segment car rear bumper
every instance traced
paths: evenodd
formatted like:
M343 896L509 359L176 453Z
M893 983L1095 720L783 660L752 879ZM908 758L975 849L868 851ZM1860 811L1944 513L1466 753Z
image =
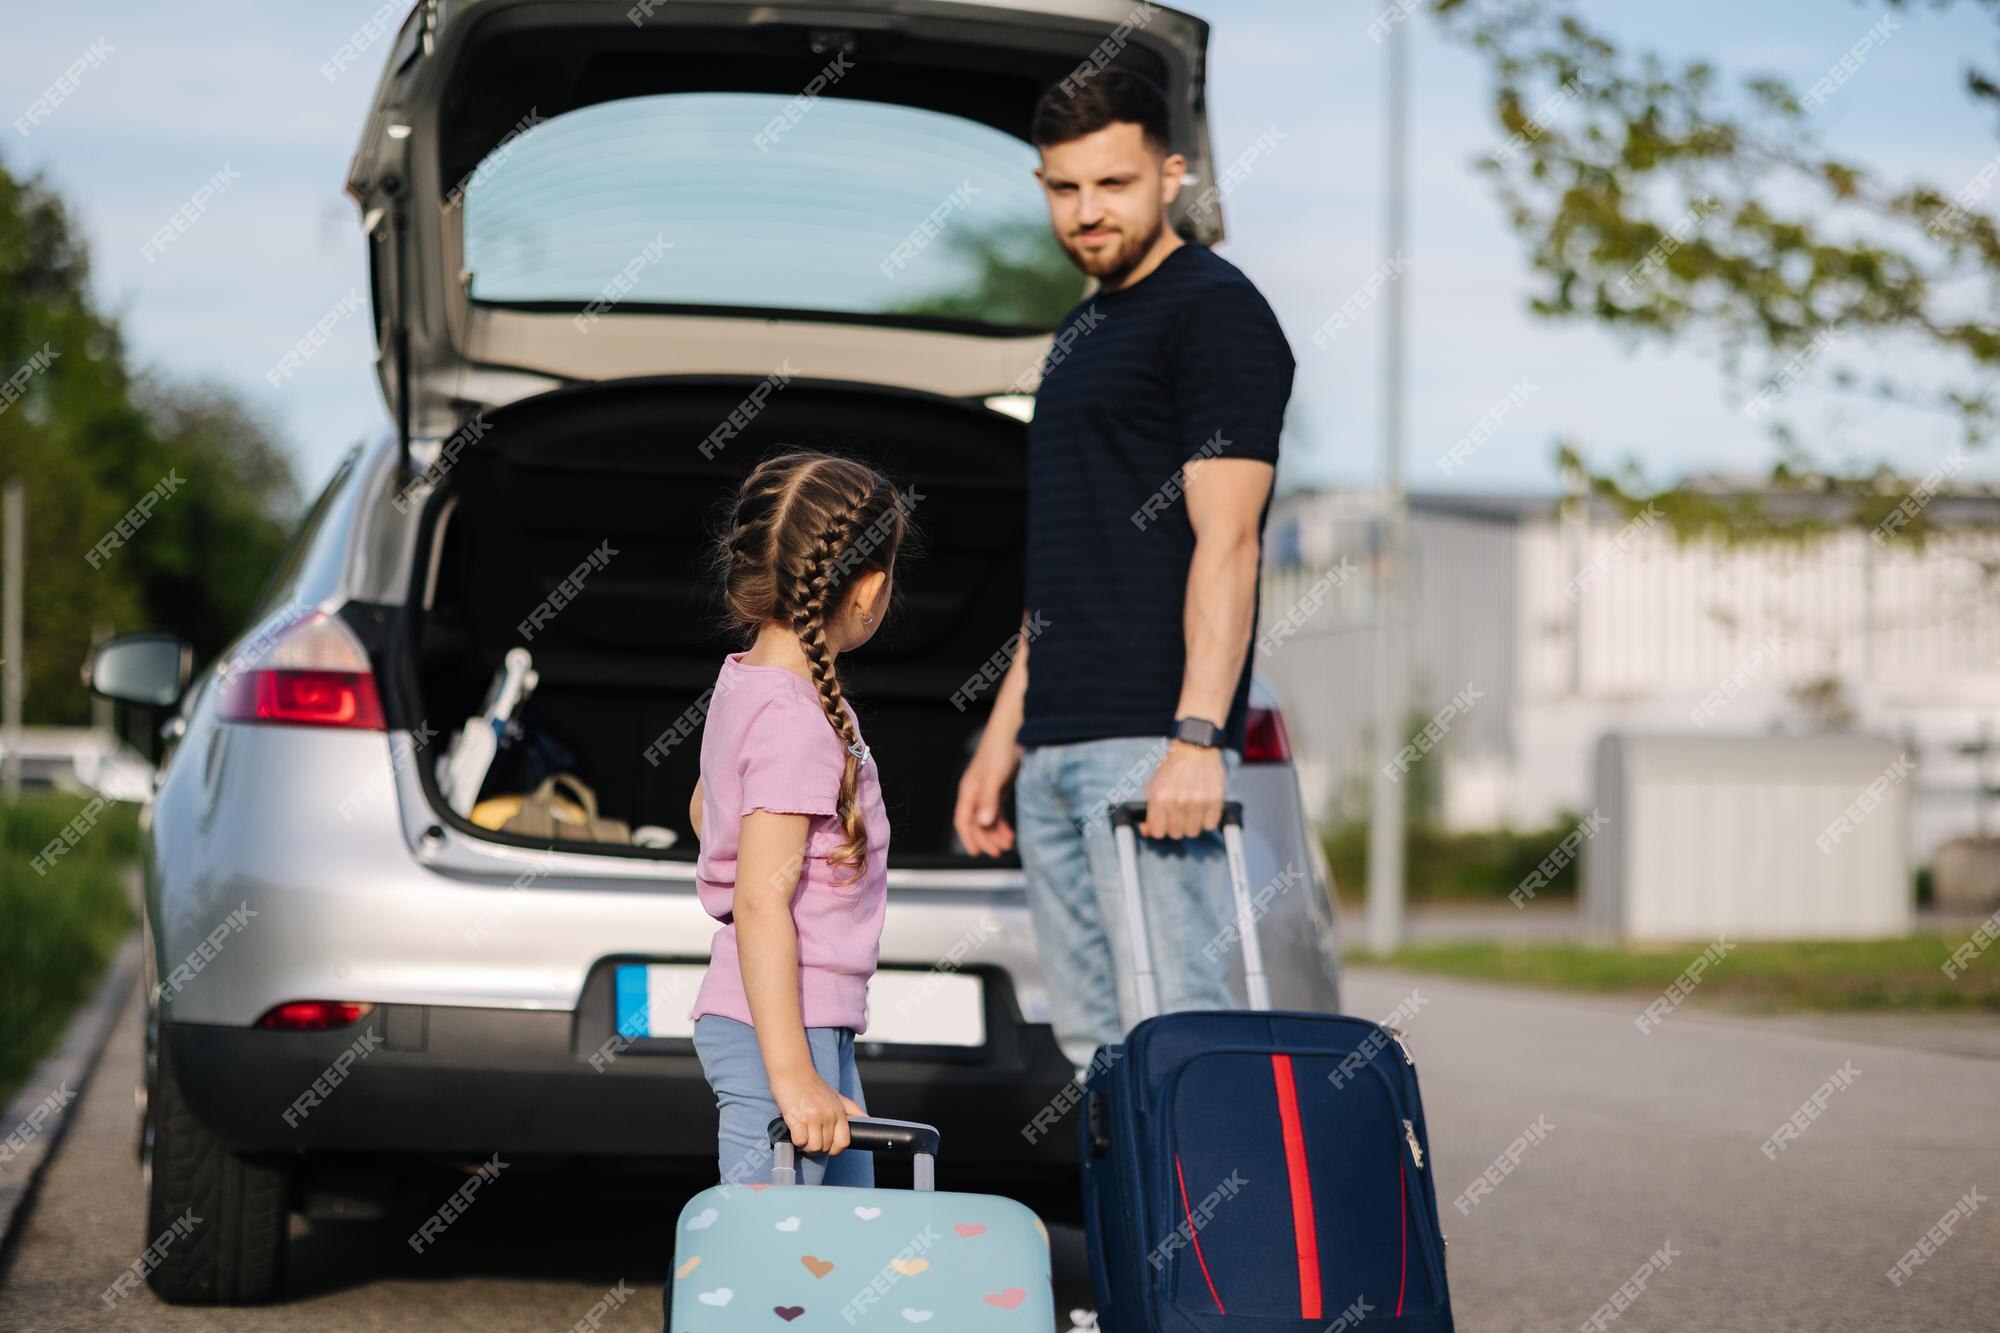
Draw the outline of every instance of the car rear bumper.
M623 1041L615 1036L605 987L590 986L578 1010L563 1011L387 1004L346 1029L310 1033L167 1021L160 1032L192 1110L203 1126L238 1152L338 1152L451 1156L532 1155L644 1158L693 1165L715 1160L716 1109L698 1060L685 1040ZM986 973L990 1040L978 1051L909 1050L860 1040L858 1048L866 1104L877 1114L935 1124L944 1132L943 1157L954 1167L1068 1171L1076 1161L1072 1069L1046 1024L1021 1022L1003 975Z

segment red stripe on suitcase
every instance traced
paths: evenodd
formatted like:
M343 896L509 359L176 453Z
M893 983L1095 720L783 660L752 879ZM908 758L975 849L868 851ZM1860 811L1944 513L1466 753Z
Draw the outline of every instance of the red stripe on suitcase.
M1288 1175L1300 1292L1301 1318L1317 1318L1323 1314L1316 1229L1304 1139L1291 1058L1280 1053L1271 1056Z
M1189 1237L1203 1275L1219 1313L1227 1314L1207 1266L1200 1246L1196 1227L1192 1217L1179 1156L1176 1152L1174 1159L1177 1180L1184 1210L1189 1226Z

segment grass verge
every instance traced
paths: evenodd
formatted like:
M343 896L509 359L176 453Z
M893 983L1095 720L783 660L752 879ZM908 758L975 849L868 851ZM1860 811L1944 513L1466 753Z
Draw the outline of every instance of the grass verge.
M1410 903L1502 903L1538 869L1543 872L1534 896L1538 903L1574 900L1577 892L1576 818L1565 814L1553 825L1544 829L1450 832L1426 822L1412 822L1406 833L1406 876ZM1322 836L1341 907L1360 908L1365 900L1368 829L1364 821L1336 826Z
M59 1039L76 1007L90 996L106 963L135 921L120 876L138 853L138 828L134 808L82 797L57 794L26 796L16 803L0 803L0 1107L4 1107L38 1062ZM68 827L79 833L73 846L37 867L36 860Z
M1953 979L1942 968L1971 931L1877 941L1751 942L1732 944L1724 957L1707 968L1692 996L1695 1002L1760 1011L1833 1010L1984 1013L2000 1016L2000 946L1978 956ZM1609 948L1575 944L1510 944L1467 942L1406 947L1385 958L1357 954L1352 960L1481 981L1650 997L1662 993L1706 945L1692 944L1663 948Z

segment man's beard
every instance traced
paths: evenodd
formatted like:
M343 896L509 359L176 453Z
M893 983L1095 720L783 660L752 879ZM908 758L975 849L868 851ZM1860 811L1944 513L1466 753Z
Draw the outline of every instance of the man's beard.
M1134 239L1127 233L1118 233L1125 241L1114 250L1082 251L1070 236L1060 237L1059 242L1075 266L1086 275L1097 279L1102 287L1115 288L1152 248L1162 234L1165 224L1163 211L1155 214L1152 226L1144 236Z

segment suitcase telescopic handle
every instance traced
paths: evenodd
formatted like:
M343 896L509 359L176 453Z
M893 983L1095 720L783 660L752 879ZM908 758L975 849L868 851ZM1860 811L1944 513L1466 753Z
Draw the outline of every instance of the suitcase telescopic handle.
M913 1187L921 1191L935 1188L935 1161L940 1145L940 1133L933 1125L883 1118L849 1116L850 1147L908 1155L913 1158ZM773 1183L783 1185L796 1184L795 1149L787 1122L781 1116L773 1119L767 1129L767 1136L773 1148Z
M1146 802L1128 802L1117 806L1112 810L1111 821L1114 827L1137 827L1144 822L1148 808ZM1240 828L1242 823L1242 804L1237 801L1225 801L1222 806L1221 824L1224 828L1233 825Z
M1143 801L1117 805L1110 814L1123 885L1140 1019L1153 1017L1161 1012L1138 876L1137 829L1145 820L1147 806ZM1251 897L1242 838L1242 805L1236 801L1224 802L1219 826L1223 835L1235 912L1234 928L1243 950L1247 997L1252 1010L1269 1010L1272 1006Z

